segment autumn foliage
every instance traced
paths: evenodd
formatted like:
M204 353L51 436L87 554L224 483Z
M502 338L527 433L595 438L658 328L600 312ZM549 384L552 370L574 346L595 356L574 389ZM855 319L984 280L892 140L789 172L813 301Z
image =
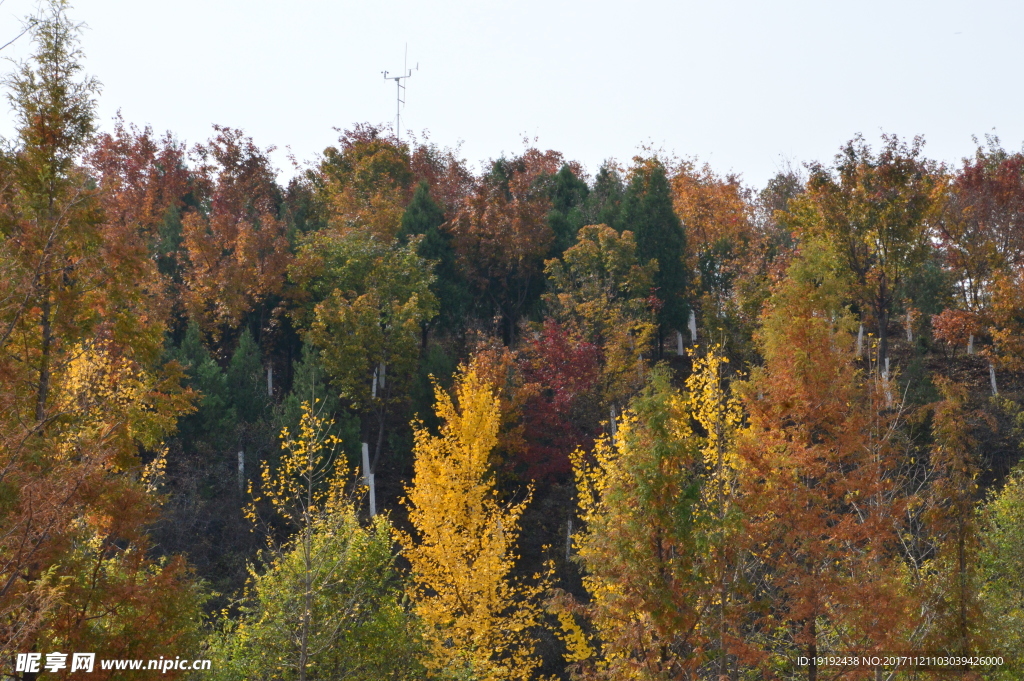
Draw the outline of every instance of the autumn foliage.
M35 51L6 78L16 132L0 154L0 673L31 681L25 655L90 650L101 659L210 657L212 679L339 679L613 681L932 678L933 669L821 665L818 656L939 651L968 655L1024 652L1024 572L1021 451L1024 429L1024 157L991 137L958 166L929 160L922 139L852 137L832 160L781 171L758 190L737 174L646 150L625 166L608 159L593 174L558 151L525 147L473 167L456 148L365 122L339 130L336 142L282 181L267 148L237 128L217 125L199 144L115 118L104 132L94 116L99 83L83 74L76 26L64 0L49 0L27 27ZM954 670L965 678L1017 678L1009 665ZM119 678L119 670L97 668L95 678Z
M530 496L507 505L498 497L489 463L490 450L496 445L500 416L492 388L481 380L471 365L456 379L455 400L438 387L436 412L442 423L439 437L418 426L415 432L416 471L406 501L415 535L399 535L412 569L413 584L411 593L431 654L424 663L438 673L457 674L462 670L480 679L528 679L537 665L531 629L539 623L539 597L544 585L525 585L512 576L520 518Z

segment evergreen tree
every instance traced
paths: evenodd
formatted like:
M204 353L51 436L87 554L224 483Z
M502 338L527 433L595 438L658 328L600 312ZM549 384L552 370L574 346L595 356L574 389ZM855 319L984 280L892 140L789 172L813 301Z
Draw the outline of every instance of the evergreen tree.
M404 243L413 236L423 235L416 249L419 256L434 263L435 280L430 287L439 302L439 313L432 325L453 331L463 326L466 313L471 302L471 295L466 280L459 272L456 265L456 253L451 243L451 236L441 228L445 220L442 208L432 197L426 182L420 182L402 218L402 225L398 238ZM427 325L424 325L424 337L425 342Z
M425 235L438 230L445 220L443 210L430 196L429 187L425 181L421 181L414 192L412 200L403 214L401 228L397 237L406 242L411 235Z
M187 386L200 393L197 410L179 420L178 436L188 443L200 438L217 438L233 431L237 415L232 405L225 374L209 353L203 344L198 324L191 320L180 347L171 352L171 357L179 362L185 371Z
M258 422L267 416L268 399L260 350L248 328L243 333L227 368L226 379L229 395L239 421L250 424Z
M683 329L687 325L689 308L685 296L689 277L684 264L685 236L682 224L673 209L670 187L664 167L656 158L640 161L634 168L622 204L618 228L632 230L637 240L637 256L642 263L657 258L658 270L654 278L656 293L663 304L658 316L659 326L659 354L665 332L672 329Z
M548 222L554 235L551 257L557 257L575 243L578 230L583 226L583 207L590 191L586 183L575 175L569 165L565 164L550 180L549 191L552 207L548 215Z
M622 177L616 168L609 162L605 162L598 171L592 188L588 194L581 214L582 222L578 227L588 224L606 224L610 226L618 226L625 189Z

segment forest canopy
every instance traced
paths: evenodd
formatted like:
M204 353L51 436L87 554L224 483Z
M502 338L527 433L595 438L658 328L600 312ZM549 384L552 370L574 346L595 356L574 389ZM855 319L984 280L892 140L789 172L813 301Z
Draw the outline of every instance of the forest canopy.
M283 184L267 149L239 129L216 124L208 140L190 144L122 120L97 121L98 82L83 71L78 25L63 0L51 0L29 30L35 52L5 78L17 134L0 148L0 662L4 678L77 677L68 654L94 653L93 678L126 678L103 660L209 659L209 669L163 668L166 678L527 680L822 679L1024 678L1024 157L991 136L958 165L931 160L922 137L838 140L836 157L780 172L759 189L692 159L646 152L623 164L609 158L593 175L558 151L530 147L473 167L454 148L400 138L386 125L357 122Z

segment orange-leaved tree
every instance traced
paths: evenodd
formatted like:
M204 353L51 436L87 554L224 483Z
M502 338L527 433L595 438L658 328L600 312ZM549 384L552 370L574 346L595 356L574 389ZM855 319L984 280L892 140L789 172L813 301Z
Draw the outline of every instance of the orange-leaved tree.
M239 130L215 126L216 135L207 145L197 146L195 151L201 165L195 170L197 191L202 190L202 202L198 209L187 212L182 221L183 245L188 258L183 270L185 304L190 314L208 333L217 336L226 329L236 328L245 316L281 290L290 256L285 236L286 224L279 216L280 193L267 155Z
M7 79L18 127L17 143L0 157L0 281L0 384L0 527L0 657L32 650L81 650L111 657L137 657L176 653L197 627L199 599L181 558L155 562L144 528L156 519L156 499L144 478L139 452L156 455L190 400L172 367L159 366L165 327L140 278L154 272L145 250L119 240L123 235L117 217L104 215L104 205L93 181L78 164L94 129L95 80L82 78L77 26L67 16L65 2L52 0L46 17L33 26L36 52Z
M693 162L684 162L671 177L673 208L687 229L686 261L690 270L694 272L693 293L700 301L706 327L713 328L735 313L730 308L737 303L737 298L731 295L734 284L742 273L749 259L760 254L748 252L758 246L750 206L738 176L730 175L723 178L716 175L707 163L699 169Z
M930 625L926 633L927 649L948 651L952 654L967 656L985 651L992 638L983 617L981 596L982 584L980 558L981 544L977 478L981 471L977 453L980 436L995 429L995 418L980 409L971 409L967 388L944 377L938 377L936 385L943 399L922 409L931 419L931 439L928 466L935 477L929 489L922 507L930 558L922 563L919 573L928 600Z
M470 194L465 197L446 227L452 235L460 266L474 287L480 305L501 319L503 338L508 345L514 340L519 320L525 310L539 295L542 283L543 260L555 238L547 219L551 203L540 179L556 172L562 164L562 156L556 152L528 149L521 157L495 160L488 174L481 178Z
M786 666L784 651L809 657L808 678L812 681L819 676L813 657L827 651L900 649L915 622L894 555L906 502L898 487L899 458L891 440L898 411L886 409L884 378L866 379L854 368L849 318L832 315L819 282L791 278L776 291L768 306L759 340L766 364L753 370L743 394L750 424L739 440L739 506L745 518L744 545L759 563L763 604L747 638L767 656L763 663Z
M125 126L124 121L117 117L113 133L99 134L87 157L88 167L96 174L101 191L105 216L104 229L111 232L107 239L121 250L135 252L129 262L141 262L160 271L126 272L120 276L145 283L147 299L161 303L167 314L174 305L181 306L176 296L181 274L181 216L187 202L196 198L193 194L194 177L186 165L186 148L169 134L157 139L149 127L140 130L134 126Z

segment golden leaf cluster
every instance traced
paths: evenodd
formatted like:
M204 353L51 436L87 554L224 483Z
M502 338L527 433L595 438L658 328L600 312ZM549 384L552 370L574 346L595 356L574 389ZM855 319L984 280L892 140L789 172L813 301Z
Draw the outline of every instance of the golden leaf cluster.
M542 578L534 585L519 584L510 577L516 559L515 546L519 531L519 519L531 494L516 503L501 503L489 467L489 455L497 443L500 421L499 400L472 366L461 373L455 388L456 403L440 386L435 388L437 414L443 423L439 436L431 433L421 424L415 428L415 476L405 501L417 537L399 533L405 555L411 564L414 583L410 593L416 612L422 621L429 651L425 664L433 671L454 674L468 672L482 680L529 679L539 664L529 630L539 624L540 610L536 601L546 586Z

